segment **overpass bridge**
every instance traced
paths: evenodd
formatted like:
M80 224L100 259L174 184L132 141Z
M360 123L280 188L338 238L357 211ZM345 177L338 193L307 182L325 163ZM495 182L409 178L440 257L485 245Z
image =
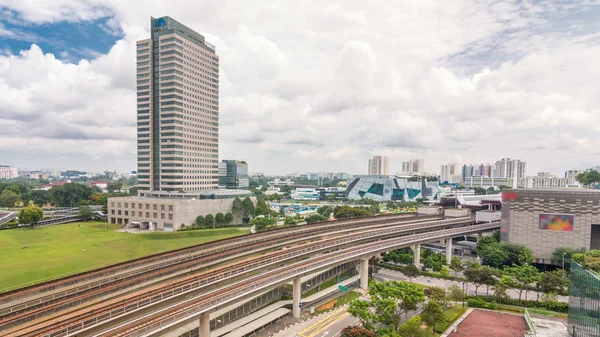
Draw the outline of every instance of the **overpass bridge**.
M200 336L209 336L210 313L291 281L293 285L292 313L295 318L300 316L300 282L302 276L321 271L352 261L360 261L360 283L362 288L368 288L368 260L376 254L401 247L414 247L418 259L419 244L445 239L451 253L452 237L481 233L499 228L499 223L475 224L472 217L448 219L438 216L395 215L339 221L287 228L223 240L144 258L19 290L0 294L0 335L23 336L163 336L182 328L199 329Z

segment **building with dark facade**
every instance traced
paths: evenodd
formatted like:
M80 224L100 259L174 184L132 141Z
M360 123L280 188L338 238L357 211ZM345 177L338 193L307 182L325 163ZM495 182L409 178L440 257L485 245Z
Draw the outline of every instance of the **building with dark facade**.
M560 265L560 261L552 261L553 253L557 247L583 248L587 250L592 249L600 249L600 190L590 189L513 189L502 191L502 202L501 240L527 246L532 249L536 262L540 263Z
M245 161L229 160L223 160L219 165L219 189L247 189L249 186L248 165Z

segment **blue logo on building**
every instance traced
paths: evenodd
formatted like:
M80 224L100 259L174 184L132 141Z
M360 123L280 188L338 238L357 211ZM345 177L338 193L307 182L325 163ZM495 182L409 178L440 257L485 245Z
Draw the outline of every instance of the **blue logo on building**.
M166 23L164 19L165 18L159 18L157 21L157 26L162 27L166 25Z

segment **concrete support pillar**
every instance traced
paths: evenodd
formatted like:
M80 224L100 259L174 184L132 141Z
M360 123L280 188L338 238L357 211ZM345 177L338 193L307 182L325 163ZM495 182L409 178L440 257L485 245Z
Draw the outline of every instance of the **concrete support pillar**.
M482 238L482 233L477 233L477 242L479 242Z
M450 265L453 253L452 242L452 238L448 238L450 239L446 239L446 256L447 264Z
M292 294L293 299L292 308L292 316L295 318L300 318L301 306L300 308L301 298L301 277L296 277L293 281L293 287Z
M413 249L413 263L418 269L420 266L420 252L421 248L420 244L416 244Z
M369 258L362 258L361 257L359 266L360 280L360 288L366 290L368 290L368 282Z
M210 337L210 314L211 313L207 312L200 315L199 324L199 337Z

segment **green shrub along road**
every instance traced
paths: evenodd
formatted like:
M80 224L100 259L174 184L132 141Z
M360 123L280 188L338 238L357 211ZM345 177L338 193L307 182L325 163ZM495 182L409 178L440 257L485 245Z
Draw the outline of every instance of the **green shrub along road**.
M107 231L103 222L81 222L31 229L27 228L0 231L0 292L7 289L41 282L45 279L96 268L162 252L249 233L249 231L236 228L223 228L171 233L160 232L137 234L114 231L115 225L108 225Z

